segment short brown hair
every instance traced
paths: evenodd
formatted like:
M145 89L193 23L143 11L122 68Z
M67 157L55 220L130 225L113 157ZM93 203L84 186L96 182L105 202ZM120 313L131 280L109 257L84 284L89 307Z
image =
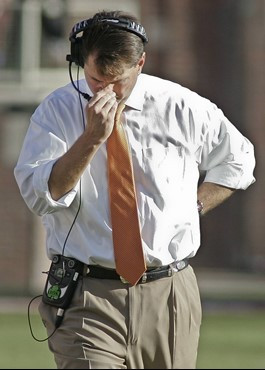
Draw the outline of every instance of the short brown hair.
M109 12L103 11L94 15L92 26L88 30L84 31L83 38L82 53L84 62L87 60L88 56L95 53L96 57L95 61L98 69L101 74L107 76L112 76L120 74L123 72L123 66L125 65L130 68L136 65L143 54L144 50L144 43L142 39L133 33L106 23L97 21L103 18L120 18L139 23L139 21L134 16L120 11L111 11Z

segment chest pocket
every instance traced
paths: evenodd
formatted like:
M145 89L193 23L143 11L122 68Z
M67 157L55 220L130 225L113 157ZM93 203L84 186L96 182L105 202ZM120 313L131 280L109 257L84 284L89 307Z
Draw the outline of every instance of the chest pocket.
M143 165L146 175L150 176L156 184L156 187L161 190L165 187L168 187L173 189L182 185L183 180L184 176L185 167L184 148L181 146L177 146L169 145L167 148L161 145L153 148L146 148L142 150L143 156Z

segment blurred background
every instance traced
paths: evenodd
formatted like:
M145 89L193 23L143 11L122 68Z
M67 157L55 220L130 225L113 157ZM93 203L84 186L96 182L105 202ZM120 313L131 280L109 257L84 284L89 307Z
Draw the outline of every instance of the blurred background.
M13 350L15 345L17 368L38 368L48 356L45 346L40 356L40 347L33 349L27 330L26 311L29 298L42 293L44 282L49 265L45 252L45 237L40 218L30 212L21 197L13 175L13 171L31 115L43 98L56 88L69 83L68 64L65 59L70 50L69 33L76 22L88 18L98 11L119 9L135 14L145 27L150 40L146 47L147 59L144 71L179 83L210 99L219 106L234 125L254 143L257 163L255 171L256 182L245 191L239 191L225 203L201 219L202 245L192 263L197 275L205 314L199 363L199 368L265 368L264 326L265 298L264 290L265 270L265 127L264 123L265 113L265 0L70 0L0 0L0 221L0 312L9 313L20 310L24 312L20 338L18 330L19 317L0 315L1 330L6 330L0 341L2 363L1 368L15 368ZM213 322L206 312L226 309L230 306L234 311L233 316L217 316ZM261 308L259 322L257 313L239 317L242 307L249 309ZM26 362L26 358L31 358L34 352L36 357L35 364ZM242 339L250 341L241 343Z
M14 179L13 171L31 115L42 99L54 89L69 82L68 67L65 57L70 48L69 33L73 25L80 20L88 18L98 11L120 9L135 14L144 25L150 40L146 47L147 59L144 71L182 84L215 102L238 129L254 143L257 162L255 171L256 183L245 191L240 191L225 203L201 220L202 246L192 263L197 272L203 296L210 292L214 294L223 289L231 289L233 281L236 293L251 289L264 298L265 256L265 187L265 128L264 124L265 86L264 70L265 60L265 0L259 0L141 0L0 0L0 220L0 244L1 248L0 269L0 294L4 297L33 295L42 292L45 277L41 272L47 270L49 264L45 254L45 237L40 220L28 210L21 197Z

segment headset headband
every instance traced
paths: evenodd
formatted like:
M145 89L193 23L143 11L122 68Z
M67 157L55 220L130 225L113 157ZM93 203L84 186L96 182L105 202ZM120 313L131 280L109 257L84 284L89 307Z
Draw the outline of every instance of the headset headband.
M85 20L82 21L78 23L73 27L69 37L70 42L75 42L77 37L76 38L77 34L90 28L96 23L103 23L111 25L125 30L133 33L140 37L143 41L144 42L148 43L148 38L145 30L143 26L133 21L123 18L116 18L112 17L114 18L103 18L99 19L95 22L96 21L92 18Z

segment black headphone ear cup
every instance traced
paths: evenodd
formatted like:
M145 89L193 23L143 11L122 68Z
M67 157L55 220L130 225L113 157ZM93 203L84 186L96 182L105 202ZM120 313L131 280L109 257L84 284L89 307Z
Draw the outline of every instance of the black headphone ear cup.
M77 65L83 68L84 66L84 62L82 52L82 39L80 38L76 38L74 42L71 42L71 56L72 62L73 62Z

